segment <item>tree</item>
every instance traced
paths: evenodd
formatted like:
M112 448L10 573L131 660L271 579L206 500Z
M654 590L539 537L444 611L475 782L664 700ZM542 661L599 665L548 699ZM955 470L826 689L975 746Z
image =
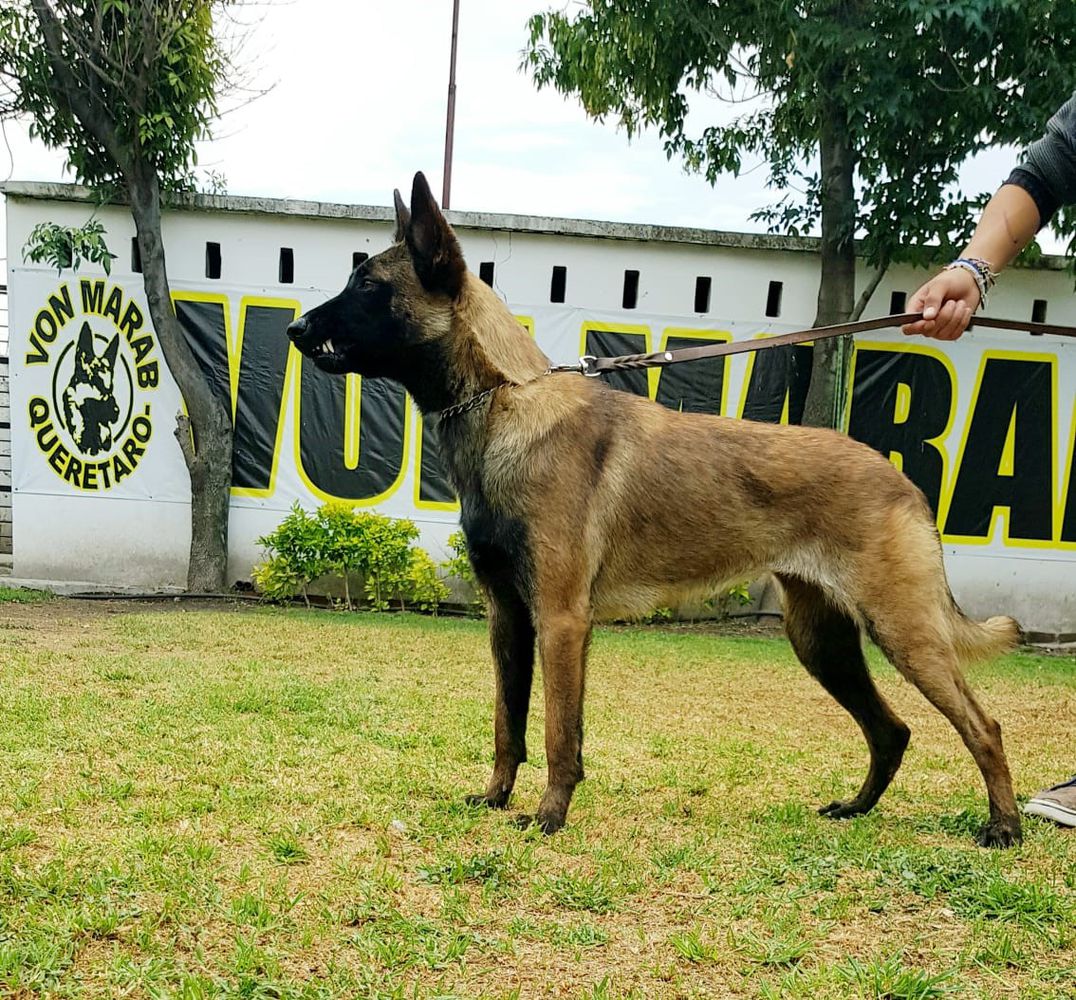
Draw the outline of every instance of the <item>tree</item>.
M161 232L161 201L169 192L192 188L196 140L205 137L217 111L216 101L230 64L213 27L230 0L6 0L0 14L0 117L29 116L33 134L50 147L64 149L78 179L96 189L104 201L117 191L125 195L135 223L148 308L165 360L183 395L188 415L177 414L176 435L191 478L192 528L187 584L191 591L219 591L225 586L228 512L231 480L232 428L228 404L214 393L186 340L172 304Z
M1062 0L768 0L589 0L571 14L550 11L532 16L524 61L537 83L579 98L590 117L613 116L630 136L649 126L658 129L668 155L713 181L722 172L738 173L748 157L760 157L769 167L769 185L783 192L777 203L754 214L775 229L796 234L821 227L821 270L815 325L827 325L858 317L891 261L927 264L936 254L949 255L966 240L984 195L969 199L954 190L960 164L991 144L1023 144L1040 135L1047 118L1076 87L1076 5ZM816 345L804 423L837 424L843 350L836 340ZM691 95L705 91L747 107L731 121L694 130L688 121ZM855 300L855 236L875 274Z

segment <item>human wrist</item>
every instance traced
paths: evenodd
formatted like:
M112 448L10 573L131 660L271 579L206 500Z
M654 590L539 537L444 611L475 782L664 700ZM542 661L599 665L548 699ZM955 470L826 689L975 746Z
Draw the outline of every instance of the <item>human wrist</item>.
M989 261L982 258L965 254L955 259L943 268L944 273L950 271L967 273L973 280L979 293L978 309L986 305L988 293L996 282L998 275L993 269Z

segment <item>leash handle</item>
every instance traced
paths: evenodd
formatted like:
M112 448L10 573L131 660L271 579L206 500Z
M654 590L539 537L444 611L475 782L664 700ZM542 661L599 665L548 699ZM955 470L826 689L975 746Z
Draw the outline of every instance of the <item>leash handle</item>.
M800 330L762 339L741 340L676 350L610 357L582 356L577 366L559 366L551 370L571 370L592 378L610 372L665 366L678 363L764 350L900 326L921 320L923 313L904 313L873 319ZM1025 331L1037 337L1046 334L1065 337L1076 337L1076 327L985 317L978 317L968 328L978 325L992 328Z

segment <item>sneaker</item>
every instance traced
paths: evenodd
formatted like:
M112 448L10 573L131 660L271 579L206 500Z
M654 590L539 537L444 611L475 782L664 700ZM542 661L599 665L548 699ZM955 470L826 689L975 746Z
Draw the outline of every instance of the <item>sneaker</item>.
M1076 775L1072 779L1039 792L1028 801L1023 810L1026 814L1043 817L1063 826L1076 827Z

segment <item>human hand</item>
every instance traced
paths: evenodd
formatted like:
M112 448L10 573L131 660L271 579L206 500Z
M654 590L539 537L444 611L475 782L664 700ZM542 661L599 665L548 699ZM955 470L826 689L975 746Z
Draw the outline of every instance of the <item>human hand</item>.
M901 331L907 335L916 334L947 341L958 339L963 334L980 302L980 293L978 284L970 271L962 267L943 271L924 284L907 302L907 311L912 312L923 312L923 319L903 326Z

